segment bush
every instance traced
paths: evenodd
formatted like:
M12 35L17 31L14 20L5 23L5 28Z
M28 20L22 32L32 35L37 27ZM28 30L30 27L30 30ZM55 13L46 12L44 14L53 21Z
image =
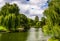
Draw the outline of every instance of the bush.
M0 26L0 32L8 32L8 28L7 30L6 27Z
M46 25L44 26L43 27L43 31L45 35L49 35L50 33L50 31L48 27L50 26Z
M48 41L58 41L60 40L55 38L52 38L48 39Z

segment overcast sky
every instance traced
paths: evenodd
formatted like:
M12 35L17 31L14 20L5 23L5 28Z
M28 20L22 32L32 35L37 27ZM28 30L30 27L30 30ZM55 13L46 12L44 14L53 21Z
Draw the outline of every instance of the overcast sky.
M43 15L44 10L48 7L48 5L47 0L0 0L0 8L7 2L11 3L11 4L15 3L19 6L20 10L20 13L22 13L26 15L28 17L32 19L34 19L35 16L38 16L40 19Z

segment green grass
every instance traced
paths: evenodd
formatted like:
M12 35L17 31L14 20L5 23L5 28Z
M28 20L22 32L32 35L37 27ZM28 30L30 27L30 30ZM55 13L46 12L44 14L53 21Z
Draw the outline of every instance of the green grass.
M0 26L0 31L6 31L7 33L8 29L5 28L7 27Z

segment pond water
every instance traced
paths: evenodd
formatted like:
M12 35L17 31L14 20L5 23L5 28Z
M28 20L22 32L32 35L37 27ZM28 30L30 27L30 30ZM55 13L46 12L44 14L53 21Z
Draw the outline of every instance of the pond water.
M29 28L31 29L27 32L14 33L0 33L0 41L48 41L46 40L50 37L48 36L44 36L44 35L41 28L38 29L34 28Z

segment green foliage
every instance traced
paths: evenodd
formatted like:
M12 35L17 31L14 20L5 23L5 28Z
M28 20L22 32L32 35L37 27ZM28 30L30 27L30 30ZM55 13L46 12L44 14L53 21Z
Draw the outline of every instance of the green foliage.
M0 25L2 25L4 18L3 14L1 17L0 15Z
M46 23L45 24L46 20L45 17L42 17L41 20L41 27L43 27Z
M48 27L50 26L46 25L44 27L43 25L43 30L45 35L49 34L49 32L50 32Z
M59 39L57 39L53 37L53 38L48 39L48 41L59 41Z
M39 21L39 17L37 15L35 18L35 23Z
M39 22L38 23L37 21L36 26L38 29L41 25L41 23Z
M34 20L28 18L28 25L31 26L29 27L34 26Z
M44 12L45 17L46 15L46 22L44 23L46 23L43 27L43 29L44 33L54 37L58 37L60 40L60 0L50 0L52 1L48 2L48 7ZM55 40L50 40L53 41Z
M34 26L37 28L41 27L41 21L39 21L39 17L37 16L36 15L34 22Z
M6 3L1 9L1 11L0 11L2 15L6 16L7 15L10 13L12 14L13 13L16 15L20 14L19 13L19 9L17 5L16 4L12 4Z
M6 27L0 26L0 31L6 31L7 33L8 29Z
M11 4L7 3L1 8L0 13L0 25L5 27L11 31L14 31L18 28L16 27L20 27L21 26L25 28L23 29L27 29L25 30L29 29L29 26L27 20L28 22L28 19L25 15L21 14L19 14L19 9L17 5L15 4Z

